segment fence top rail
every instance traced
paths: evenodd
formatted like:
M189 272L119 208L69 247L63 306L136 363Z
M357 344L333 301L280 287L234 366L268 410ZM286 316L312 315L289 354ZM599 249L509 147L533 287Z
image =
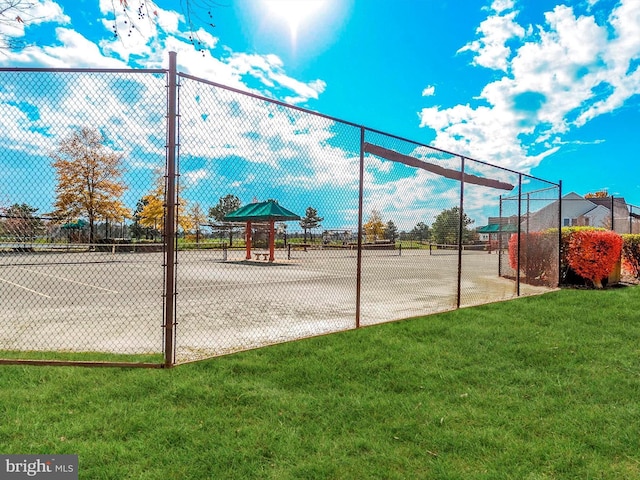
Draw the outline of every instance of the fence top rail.
M324 114L305 108L293 105L257 94L208 80L181 72L177 72L177 76L203 83L219 88L230 91L259 100L267 102L315 116L319 117L373 133L382 135L421 147L428 148L441 153L455 157L458 157L515 174L524 176L536 180L548 183L556 188L559 184L521 172L465 156L423 143L404 137L392 134L339 118Z
M522 195L529 195L556 190L559 185L551 184L551 186L534 190L522 192L516 195L506 195L502 196L502 200L512 200L512 199L516 200ZM535 198L535 200L558 200L557 196L551 199L543 198ZM547 180L542 180L545 181Z
M206 84L256 99L295 110L308 114L344 124L361 129L367 129L364 126L348 121L305 108L290 104L271 98L266 97L255 93L229 86L181 72L178 72L178 76L181 77Z
M118 69L92 68L56 68L34 67L0 67L0 72L34 72L67 73L115 73L138 74L147 74L151 73L158 74L166 74L169 70L161 69L128 69L124 68Z

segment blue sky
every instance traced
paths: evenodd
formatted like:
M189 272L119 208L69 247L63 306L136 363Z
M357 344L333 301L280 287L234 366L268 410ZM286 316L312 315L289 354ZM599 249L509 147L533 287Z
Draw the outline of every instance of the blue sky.
M0 67L65 67L146 68L167 67L167 51L177 50L180 71L284 101L456 153L554 181L562 180L564 192L586 193L605 189L614 196L624 196L629 203L640 205L640 173L637 132L640 119L640 0L579 0L575 1L525 0L394 0L224 0L211 10L215 27L203 29L204 10L190 27L177 1L158 0L149 12L155 21L135 20L137 30L129 38L122 14L114 15L112 0L39 0L27 23L0 24L4 39L22 40L22 46L0 52ZM200 52L188 41L191 26L201 44ZM130 0L131 16L135 19L138 1ZM113 38L114 21L119 25L119 38ZM6 194L11 202L19 200L14 193Z

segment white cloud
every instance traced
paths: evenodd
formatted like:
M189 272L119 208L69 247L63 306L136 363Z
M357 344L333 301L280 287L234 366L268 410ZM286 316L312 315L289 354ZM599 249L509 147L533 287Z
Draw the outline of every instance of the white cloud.
M157 8L154 11L154 16L156 17L156 21L158 25L162 30L168 34L179 34L179 26L180 22L184 22L184 17L180 14L174 11L170 11Z
M196 184L202 180L210 178L210 172L205 169L197 169L199 170L187 171L181 174L181 181L184 182L184 186L188 187Z
M435 95L435 86L432 85L428 85L430 86L425 87L422 92L422 96L431 96Z
M523 37L525 32L523 28L515 22L516 12L512 12L503 16L499 15L490 16L480 24L477 30L477 34L481 34L481 38L469 43L457 51L458 53L469 51L476 53L473 60L474 64L489 68L506 71L510 57L512 52L510 47L506 45L510 39Z
M15 66L29 66L36 65L40 67L63 68L71 66L82 68L126 68L126 64L116 59L104 56L96 44L92 42L76 31L67 28L59 27L55 30L58 45L52 46L28 46L22 50L5 52L2 58L9 64Z
M514 8L514 0L494 0L490 8L496 12L497 13L501 13L507 10L510 10Z
M235 53L226 62L229 66L234 74L239 76L248 75L260 81L266 88L261 93L269 94L272 89L277 89L284 88L294 94L285 96L285 101L292 103L303 103L311 99L317 99L326 87L326 83L321 80L316 80L306 83L293 78L284 73L282 60L275 55L259 55L255 54Z
M51 0L34 0L27 10L19 4L14 7L9 6L0 12L0 44L0 48L6 48L6 42L8 38L24 38L28 26L48 23L69 24L70 18L64 14L62 8L55 2Z
M438 106L423 109L420 113L422 127L432 128L436 133L435 146L513 168L527 171L558 150L563 143L563 135L596 117L620 107L633 95L640 93L640 70L636 64L640 54L640 3L636 0L623 0L612 11L606 23L599 23L593 15L577 15L573 8L561 5L545 13L544 25L520 26L515 21L516 12L491 14L478 29L480 39L465 46L460 50L474 52L473 63L502 73L501 77L487 84L482 90L475 105L459 105L448 108ZM502 2L499 9L494 1L495 12L507 10L507 2Z
M99 6L100 12L104 15L106 15L112 13L112 9L114 4L112 0L99 0Z
M252 184L255 180L256 178L254 174L249 174L243 179L245 180L238 180L232 181L229 185L230 188L235 189L239 189L243 188L247 185L248 185Z

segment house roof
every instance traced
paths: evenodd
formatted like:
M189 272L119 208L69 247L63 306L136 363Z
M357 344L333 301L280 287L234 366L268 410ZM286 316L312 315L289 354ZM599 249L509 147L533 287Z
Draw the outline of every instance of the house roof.
M614 209L618 209L622 208L623 209L628 210L626 200L622 197L600 197L596 198L588 198L588 200L595 204L604 206L610 210L613 204Z

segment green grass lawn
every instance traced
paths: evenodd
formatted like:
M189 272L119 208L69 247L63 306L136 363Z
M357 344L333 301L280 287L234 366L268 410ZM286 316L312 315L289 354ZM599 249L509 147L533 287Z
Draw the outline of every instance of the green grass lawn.
M255 350L167 370L15 366L0 366L0 453L79 454L81 479L640 479L640 286L600 291L569 290L384 325Z

